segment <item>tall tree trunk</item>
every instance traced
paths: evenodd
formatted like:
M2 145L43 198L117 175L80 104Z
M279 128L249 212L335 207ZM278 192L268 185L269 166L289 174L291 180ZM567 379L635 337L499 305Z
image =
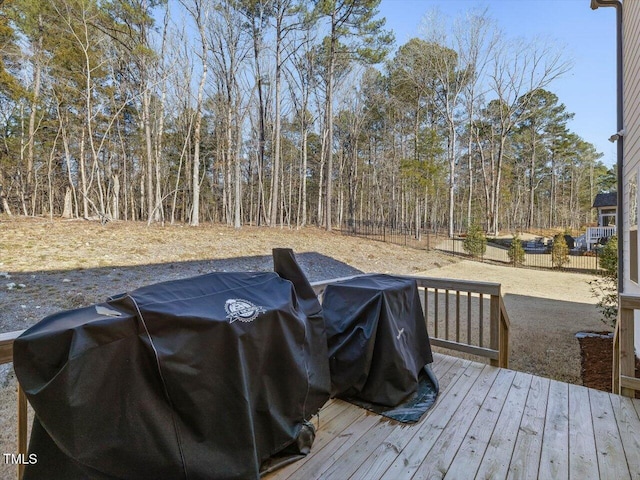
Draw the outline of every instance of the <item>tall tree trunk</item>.
M337 37L336 24L336 10L334 9L331 16L331 28L330 49L328 63L328 78L326 106L327 143L326 147L327 159L326 188L325 226L327 231L332 231L332 208L333 184L332 180L333 170L333 98L334 76Z
M276 25L276 37L275 66L276 70L275 75L275 114L274 137L274 149L273 170L271 199L270 218L270 226L275 227L277 220L277 209L279 202L279 181L278 177L280 168L281 142L280 144L281 130L281 79L282 73L281 54L282 32L282 16L277 14Z
M80 172L81 188L83 211L83 217L88 219L89 213L88 190L86 172L85 145L85 141L86 131L84 125L81 132L80 149L79 162Z
M202 12L199 8L196 21L200 36L201 46L201 57L202 71L198 88L198 92L194 128L194 150L192 172L192 209L190 221L190 226L195 226L199 225L200 198L200 151L202 118L202 110L204 91L208 68L207 56L208 46L206 36L204 21L202 17Z
M264 169L266 133L265 132L265 108L262 87L263 89L263 85L260 62L260 34L254 22L253 29L254 63L256 74L258 99L259 115L258 163L257 167L258 173L258 180L259 184L257 194L256 223L259 227L262 223L264 206L264 191L262 183Z
M502 169L506 139L507 138L501 135L494 180L493 197L492 222L490 232L494 235L499 235L499 213L500 199L501 179Z
M2 211L9 216L13 216L6 196L6 182L3 171L0 167L0 203L2 207Z
M34 45L33 78L34 80L33 89L31 93L31 109L29 117L27 152L26 196L32 196L31 215L35 215L35 195L32 191L32 182L34 182L34 152L36 121L39 100L41 87L42 60L43 42L43 35L44 24L42 14L38 14L38 37Z
M228 225L232 225L232 208L231 204L232 198L232 169L233 147L233 139L232 124L233 118L231 94L230 91L228 94L226 136L226 153L225 157L226 161L225 178L226 196L225 205L226 203L225 221ZM232 87L228 86L226 87L229 89Z
M471 150L471 145L469 145L468 166L468 188L467 211L467 226L472 225L472 210L474 189L474 185L473 164Z
M198 226L200 222L200 152L202 121L202 113L204 98L204 87L206 83L208 68L208 63L207 59L209 49L207 31L206 32L209 9L208 3L201 0L195 0L188 2L185 0L180 0L191 16L198 30L200 45L200 53L197 54L200 59L202 71L201 72L196 102L193 136L193 156L191 168L191 200L190 219L189 224L192 226Z
M452 125L450 128L449 140L450 144L448 149L449 151L449 184L448 188L449 214L448 229L449 237L453 239L454 231L454 223L455 181L456 140L456 133L455 129Z
M112 220L119 220L120 196L120 181L118 175L113 175L112 178L113 184L112 207Z
M143 85L142 104L142 115L143 131L145 143L145 169L146 189L147 219L150 221L158 221L158 215L154 213L155 209L154 181L153 177L154 169L154 159L152 137L150 111L150 93L147 85ZM146 70L146 62L143 62L142 69Z
M301 226L305 226L307 222L307 173L308 149L307 151L308 143L308 133L306 129L306 125L303 126L302 145L302 161L303 159L302 168L302 198L301 203L302 217Z
M234 215L234 228L238 229L242 227L241 210L241 184L242 180L241 175L241 161L239 148L235 148L235 182ZM241 145L242 141L242 128L236 128L236 145ZM237 122L239 126L242 122L239 118ZM237 100L235 104L239 105L239 100Z
M327 140L326 142L327 134L326 129L323 133L323 136L321 144L321 155L319 176L318 185L318 191L317 214L317 225L319 226L323 224L322 216L325 212L323 210L323 204L322 200L324 168L326 163L325 158L327 147Z
M532 128L532 134L530 167L529 188L529 209L527 221L527 227L528 229L532 228L534 221L534 214L535 192L535 176L536 154L536 149L535 134Z

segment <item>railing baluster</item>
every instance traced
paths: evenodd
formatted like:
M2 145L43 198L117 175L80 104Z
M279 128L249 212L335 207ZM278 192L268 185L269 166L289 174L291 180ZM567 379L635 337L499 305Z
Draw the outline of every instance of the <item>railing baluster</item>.
M499 350L500 345L499 344L500 315L500 297L496 295L492 295L490 298L490 348L494 350ZM490 363L494 366L499 366L500 359L491 359Z
M500 322L499 355L499 366L503 368L508 368L509 364L509 335L510 321L502 297L499 297L500 305Z
M616 394L620 394L620 347L619 326L619 322L617 322L614 330L613 349L613 356L612 379L612 392ZM624 310L621 307L621 315Z
M472 315L472 296L471 292L467 292L467 343L471 345L472 333L471 327L472 325L471 317Z
M483 309L484 311L484 303L483 294L480 294L479 297L479 344L478 344L481 348L483 345L483 332L484 314Z
M456 341L460 343L460 291L456 291Z
M447 288L445 291L445 338L449 340L449 291Z
M427 329L429 329L428 312L428 304L429 306L428 299L428 287L424 287L424 316L425 322Z
M438 337L438 327L439 317L438 313L439 307L439 293L437 288L435 288L434 291L434 296L435 300L434 305L434 334L437 339Z

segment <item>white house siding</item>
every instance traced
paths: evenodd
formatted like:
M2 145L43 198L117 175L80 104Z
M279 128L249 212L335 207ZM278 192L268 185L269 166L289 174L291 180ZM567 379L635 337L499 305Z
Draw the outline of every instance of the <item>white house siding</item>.
M623 288L625 293L640 295L640 286L629 279L629 260L630 256L629 233L632 222L629 221L630 201L627 188L634 176L638 178L640 163L640 1L633 0L623 2L623 78L624 106L623 104L625 134L624 139L624 185L625 189L624 200L624 226L623 230L624 274ZM640 352L640 318L636 318L636 352Z

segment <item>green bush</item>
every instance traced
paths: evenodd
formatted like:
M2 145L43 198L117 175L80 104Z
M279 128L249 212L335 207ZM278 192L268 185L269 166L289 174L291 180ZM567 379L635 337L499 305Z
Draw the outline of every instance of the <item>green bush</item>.
M612 236L607 242L600 251L600 265L605 272L606 275L617 279L618 265L618 245L617 236Z
M515 235L512 241L508 251L508 256L511 263L515 266L523 265L525 261L525 252L520 239L518 235Z
M559 234L554 237L552 250L551 254L552 256L552 263L554 267L559 269L563 267L569 263L569 249L565 240L563 234Z
M486 251L487 240L483 230L479 225L471 225L468 230L467 235L463 243L463 248L470 256L477 258L482 256Z
M600 265L603 269L602 276L590 282L592 294L598 299L597 307L602 315L602 321L612 328L615 327L618 311L618 293L617 289L618 271L618 245L617 236L612 236L600 251L599 257Z

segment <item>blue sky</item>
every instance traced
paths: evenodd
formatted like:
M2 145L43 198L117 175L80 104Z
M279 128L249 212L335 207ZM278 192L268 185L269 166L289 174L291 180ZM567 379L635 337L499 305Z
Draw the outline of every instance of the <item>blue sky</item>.
M397 45L401 45L411 38L420 35L422 19L426 13L436 8L452 20L459 15L471 9L485 8L508 38L532 38L539 36L551 38L562 46L567 57L574 64L571 70L548 87L575 116L569 125L571 130L595 146L604 156L601 160L607 165L614 165L616 158L616 146L607 140L616 130L615 8L602 8L590 10L590 0L491 0L487 1L467 0L381 0L380 15L387 18L386 28L394 31Z

